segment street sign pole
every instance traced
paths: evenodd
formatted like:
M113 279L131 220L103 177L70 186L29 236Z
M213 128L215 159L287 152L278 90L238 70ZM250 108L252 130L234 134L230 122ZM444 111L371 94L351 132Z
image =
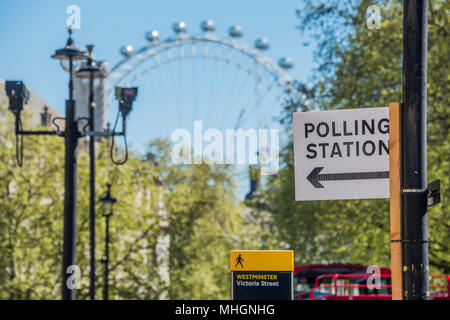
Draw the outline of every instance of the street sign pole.
M426 118L427 96L427 24L428 0L404 0L403 16L403 97L402 120L402 188L403 278L403 297L407 300L428 300L429 292L428 274L429 272L428 259L427 208L427 173L426 130L427 122Z
M389 103L389 165L390 171L389 175L390 181L390 212L391 268L392 300L403 300L402 293L402 265L402 251L401 208L401 107L399 103Z

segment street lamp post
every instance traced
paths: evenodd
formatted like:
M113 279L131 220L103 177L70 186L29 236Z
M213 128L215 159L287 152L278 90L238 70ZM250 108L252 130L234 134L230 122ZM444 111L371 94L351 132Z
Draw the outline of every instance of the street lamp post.
M71 36L72 31L69 27L69 37L65 47L56 51L52 58L69 61L69 98L66 103L65 131L45 131L27 131L22 129L21 116L21 112L28 99L29 95L23 82L19 81L6 81L6 89L10 102L9 108L15 116L15 131L17 136L30 135L58 135L65 137L65 182L64 205L63 257L62 284L62 299L67 300L73 300L76 284L69 283L69 267L75 265L76 230L76 187L77 151L77 142L80 135L75 117L75 103L73 99L73 61L85 59L84 51L75 47L75 45ZM20 148L17 146L18 153L17 158L20 167L22 164L22 154L23 143ZM17 143L23 139L16 139Z
M57 124L53 121L57 130L36 131L22 130L21 113L29 98L29 93L22 81L6 81L5 86L6 92L9 99L9 110L15 115L16 156L18 164L22 167L23 157L23 135L56 135L65 138L65 181L64 204L63 249L62 294L62 300L74 300L76 285L72 280L71 273L75 265L76 247L76 196L77 186L76 182L77 168L77 149L78 139L85 136L98 136L107 137L122 136L126 137L126 117L132 109L132 104L137 94L137 88L116 88L116 92L119 103L119 110L118 115L122 113L123 127L121 132L108 132L78 129L78 121L86 118L75 118L75 102L73 98L73 62L88 58L83 50L76 48L72 38L72 29L68 27L69 37L65 47L56 51L52 58L62 61L69 61L69 98L66 102L66 117L58 120L65 120L65 130L61 131ZM123 164L126 160L119 162L114 162L111 149L111 157L114 163Z
M90 171L90 299L95 301L95 279L96 281L95 270L96 261L95 254L95 200L95 139L92 135L89 140ZM91 131L95 131L95 116L94 112L96 106L94 100L94 79L106 78L107 74L104 70L101 69L98 62L94 60L92 53L94 45L87 45L89 55L87 60L76 73L77 78L89 78L89 127Z
M109 219L113 213L113 205L118 201L113 197L111 195L111 184L107 184L107 191L106 195L99 200L103 206L103 215L106 219L105 234L105 255L102 260L104 264L104 290L103 297L104 295L104 300L108 300L108 289L109 255Z

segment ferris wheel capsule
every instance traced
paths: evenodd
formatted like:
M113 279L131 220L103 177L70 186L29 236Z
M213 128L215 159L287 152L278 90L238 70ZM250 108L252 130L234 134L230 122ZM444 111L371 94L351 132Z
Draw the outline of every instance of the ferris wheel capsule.
M270 45L269 40L266 38L260 38L256 40L254 46L259 50L265 50L269 49Z
M239 38L243 36L243 30L241 26L237 25L229 27L228 32L229 35L234 38Z
M206 32L214 32L216 28L214 21L210 20L206 20L202 22L200 26L203 31Z
M293 67L293 62L292 58L288 57L283 57L279 59L278 64L281 68L285 69L289 69Z
M160 37L159 32L157 30L153 30L151 31L146 33L145 38L150 42L154 42L159 41Z
M132 46L130 45L125 45L120 48L120 54L128 58L134 55L134 51Z
M173 24L172 28L175 33L179 34L186 33L187 31L187 27L186 23L181 21L182 22L177 22Z

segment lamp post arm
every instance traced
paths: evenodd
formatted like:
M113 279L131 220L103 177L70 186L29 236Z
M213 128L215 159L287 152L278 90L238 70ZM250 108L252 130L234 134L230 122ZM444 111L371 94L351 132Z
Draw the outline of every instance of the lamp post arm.
M22 130L22 126L21 122L20 115L16 115L15 126L15 131L16 135L56 135L63 136L64 132L57 130L58 131L40 130Z
M119 136L123 136L126 134L123 132L117 132L99 131L92 131L88 130L90 131L85 131L80 133L80 134L82 137L87 136L93 136L106 137Z
M64 132L60 131L26 131L18 130L17 129L16 134L21 135L53 135L64 136Z

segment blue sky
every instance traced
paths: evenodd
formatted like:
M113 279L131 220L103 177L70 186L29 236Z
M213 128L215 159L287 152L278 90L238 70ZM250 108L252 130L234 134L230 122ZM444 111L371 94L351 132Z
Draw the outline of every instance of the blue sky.
M0 0L0 78L22 80L52 106L62 113L68 94L67 86L68 76L59 66L59 62L50 58L54 50L64 46L67 36L65 27L68 16L66 10L69 5L78 5L81 10L81 29L74 32L75 42L79 48L91 43L95 44L94 53L97 59L106 60L111 67L121 60L119 48L127 43L139 48L146 44L145 33L153 29L159 29L162 39L173 35L172 24L177 21L186 21L190 32L200 32L199 22L208 19L214 20L217 27L216 35L226 36L228 27L237 24L243 26L244 32L243 43L252 46L257 37L268 37L272 47L264 54L276 61L283 56L291 56L296 66L288 72L295 79L306 81L314 66L311 47L304 47L302 43L310 40L295 28L298 22L294 11L302 5L300 0L269 1L265 0L228 0L224 1L186 0L127 0ZM186 93L176 94L182 85L185 91L190 91L182 81L190 83L193 71L201 62L193 67L184 65L168 67L139 82L132 84L139 86L139 95L129 122L129 143L142 150L149 139L163 135L168 136L173 128L191 126L193 121L198 115L184 116L194 108L192 102L187 101ZM215 90L229 87L242 76L237 72L234 78L226 78L229 71L223 65L213 72L214 66L205 62L202 68L209 69L211 74L203 76L202 95L211 87ZM207 116L217 119L209 126L218 126L228 112L235 118L239 111L231 109L227 104L227 99L222 97L214 103L218 107ZM117 110L108 108L108 119L112 120ZM182 107L170 109L166 106L174 103L183 103ZM249 89L243 96L254 94ZM241 104L251 104L243 98ZM258 113L257 118L268 116ZM177 75L176 70L182 72L183 76Z
M65 23L68 16L65 9L73 3L81 7L81 29L75 32L74 36L77 46L82 47L89 43L95 43L95 54L97 58L108 61L112 66L122 58L118 52L121 45L128 44L139 47L145 43L144 35L147 30L159 29L162 37L172 35L171 25L176 21L186 21L191 31L198 31L200 22L206 19L215 20L217 27L217 34L226 36L226 30L230 25L237 24L243 26L245 34L243 41L250 46L257 37L267 37L271 43L271 48L266 54L276 60L283 55L291 56L295 62L295 68L290 72L296 79L305 80L312 67L311 48L301 46L305 39L294 27L298 23L294 10L300 6L301 1L286 0L280 1L255 0L244 1L166 0L162 1L142 0L68 0L1 0L0 6L0 78L22 79L27 85L38 93L54 107L62 111L67 94L67 74L60 69L58 62L49 58L56 48L64 47L66 38Z
M127 43L138 49L147 43L144 36L148 30L158 29L163 39L173 35L172 24L177 21L185 21L190 32L200 33L199 22L211 18L217 25L216 35L227 36L227 27L238 24L244 28L244 37L240 41L251 47L255 39L266 36L270 41L271 49L263 53L275 61L286 55L294 59L295 67L288 72L297 80L306 81L314 66L311 47L303 47L303 43L310 40L295 28L298 22L294 11L302 5L300 0L269 1L265 0L238 0L216 1L194 0L189 1L179 0L150 1L146 0L0 0L0 79L22 80L52 106L63 114L64 102L68 95L67 83L68 75L59 67L59 62L50 58L55 49L63 47L67 38L66 21L69 15L65 12L69 5L78 5L81 10L81 29L74 32L76 46L84 48L86 44L95 43L94 53L97 59L106 60L111 67L122 59L118 49ZM225 118L236 119L240 110L229 105L232 96L238 96L238 107L256 104L248 117L261 119L269 115L260 109L251 83L246 85L245 74L223 65L217 67L214 63L200 61L165 67L133 84L139 87L139 94L129 121L129 141L133 148L144 151L148 140L162 136L168 137L175 128L182 127L192 131L193 120L213 119L205 126L234 128L232 120L225 124ZM208 91L215 107L212 111L209 105L194 112L194 103L206 104ZM107 118L111 121L115 118L116 108L108 108ZM262 103L267 102L270 108L277 111L279 107L264 96ZM226 92L216 98L211 94L214 90ZM199 80L192 81L194 73L199 74ZM238 94L234 87L237 82L237 87L242 86ZM200 93L194 93L193 84ZM226 88L230 91L227 97Z

